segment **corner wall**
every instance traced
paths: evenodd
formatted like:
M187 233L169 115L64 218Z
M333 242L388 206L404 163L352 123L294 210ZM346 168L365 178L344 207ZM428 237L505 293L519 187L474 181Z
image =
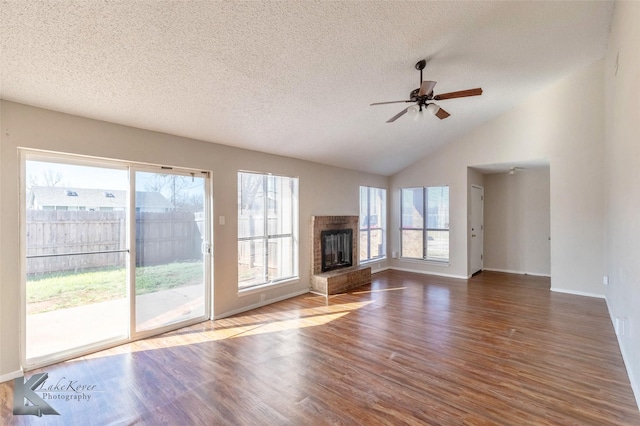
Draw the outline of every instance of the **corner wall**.
M606 297L612 319L617 328L618 339L638 405L640 408L640 312L638 308L640 301L640 121L638 116L640 109L640 54L638 49L640 37L640 3L623 1L616 3L609 43L605 60L606 126L606 188L608 197L604 200L607 205L607 233L606 246L607 260L606 273L609 277L609 284L606 290Z
M435 154L420 160L406 169L391 177L389 198L391 215L389 246L390 251L399 251L399 208L399 191L401 187L444 185L450 185L450 264L445 266L429 263L391 259L390 267L400 269L408 269L418 272L448 275L463 278L468 277L468 187L467 168L475 165L496 164L543 160L550 165L551 286L554 290L602 297L604 293L602 278L604 270L604 186L603 181L604 123L602 118L604 114L603 62L599 61L537 94L520 105L443 148ZM432 124L456 126L455 114L450 119Z
M21 310L20 285L19 224L19 179L18 147L30 148L113 159L212 171L214 254L214 300L213 313L217 318L308 291L310 284L310 223L312 215L359 215L359 185L388 188L388 178L309 162L214 144L60 113L1 100L2 133L0 137L0 252L0 378L7 380L20 369L20 333L19 329ZM237 170L247 170L299 177L299 280L283 286L239 296L237 289ZM218 216L226 216L226 225L219 225Z

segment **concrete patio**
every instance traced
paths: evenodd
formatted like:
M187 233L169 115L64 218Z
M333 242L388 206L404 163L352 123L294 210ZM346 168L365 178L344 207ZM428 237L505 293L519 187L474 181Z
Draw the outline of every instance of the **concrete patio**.
M32 359L95 344L102 341L129 337L129 303L127 298L56 310L44 313L28 315L26 319L27 341L27 358ZM193 285L136 296L136 332L145 331L175 323L203 315L205 311L203 285Z

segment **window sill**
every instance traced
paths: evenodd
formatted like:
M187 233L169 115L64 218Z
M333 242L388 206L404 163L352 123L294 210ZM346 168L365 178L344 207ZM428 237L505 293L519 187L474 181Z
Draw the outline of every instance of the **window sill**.
M421 259L407 258L402 258L402 257L398 259L400 261L413 263L426 264L437 266L445 267L449 267L451 262L447 261L425 260Z
M365 265L378 263L383 262L387 260L386 256L382 257L381 257L360 262L359 265Z
M250 295L258 293L296 283L300 281L299 277L294 277L289 279L288 279L271 283L267 283L245 289L238 290L238 296L241 297Z

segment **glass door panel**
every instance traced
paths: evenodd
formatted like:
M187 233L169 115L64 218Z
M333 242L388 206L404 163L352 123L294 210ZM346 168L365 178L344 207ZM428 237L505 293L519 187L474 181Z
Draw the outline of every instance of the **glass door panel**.
M135 233L136 249L134 278L135 302L135 332L139 333L205 317L206 277L205 261L208 244L205 217L206 179L192 174L186 175L140 171L135 171Z
M25 358L28 365L50 361L109 341L127 338L129 327L129 305L127 295L126 265L128 256L126 220L127 216L128 170L65 163L54 159L40 161L30 160L25 161L25 186L26 204L25 208L26 286Z

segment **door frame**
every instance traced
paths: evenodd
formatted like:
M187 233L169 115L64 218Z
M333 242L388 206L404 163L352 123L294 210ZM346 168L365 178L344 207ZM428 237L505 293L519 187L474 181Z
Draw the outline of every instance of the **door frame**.
M19 190L20 264L20 346L19 351L22 370L27 371L58 363L145 338L181 328L212 319L213 315L213 232L212 221L213 215L212 172L208 170L193 169L149 164L80 155L76 154L25 148L19 148ZM27 201L26 184L26 160L54 162L129 170L127 241L129 252L126 262L127 274L127 297L129 298L128 327L125 338L117 337L44 356L28 361L26 355L27 334L26 325L27 314L26 303L26 274L27 270L26 253L26 206ZM135 269L131 265L135 265L135 243L135 221L135 170L173 172L173 174L188 175L197 174L205 178L204 223L204 231L206 238L206 253L203 253L204 266L204 314L196 318L155 329L137 333L135 331L135 311L132 307L136 300L132 298Z

